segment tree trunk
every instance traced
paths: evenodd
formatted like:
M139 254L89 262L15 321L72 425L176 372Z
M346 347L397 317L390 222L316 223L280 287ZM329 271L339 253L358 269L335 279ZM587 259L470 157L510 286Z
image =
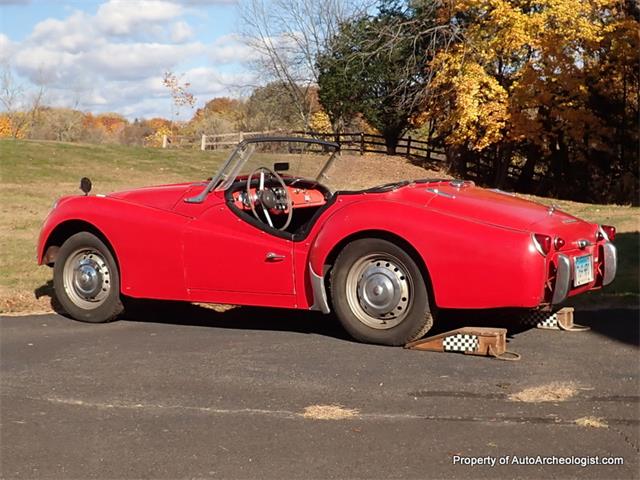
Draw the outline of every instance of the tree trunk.
M390 132L386 130L383 134L386 146L387 154L391 155L395 155L397 147L399 141L399 137L398 132L394 131Z
M535 172L535 168L539 155L538 149L535 145L531 144L527 146L525 166L524 164L521 174L516 183L515 189L519 192L528 193L533 193L533 177Z

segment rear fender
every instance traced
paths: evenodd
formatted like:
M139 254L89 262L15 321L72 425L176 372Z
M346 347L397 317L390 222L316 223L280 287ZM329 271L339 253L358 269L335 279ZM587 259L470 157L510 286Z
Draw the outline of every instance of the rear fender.
M529 233L486 224L450 215L424 207L389 201L371 201L367 200L346 205L328 218L313 240L309 256L309 266L317 275L326 275L329 266L342 248L350 239L377 232L401 238L417 252L424 264L429 276L436 305L443 308L466 308L535 307L541 302L546 271L546 261L532 246Z

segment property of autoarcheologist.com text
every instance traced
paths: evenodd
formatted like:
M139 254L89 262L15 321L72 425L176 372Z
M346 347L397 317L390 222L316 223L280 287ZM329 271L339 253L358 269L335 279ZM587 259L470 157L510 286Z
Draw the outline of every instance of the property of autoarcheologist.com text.
M624 457L604 456L544 456L540 455L534 456L507 455L497 456L481 456L483 457L454 455L451 460L454 465L477 466L488 466L490 467L510 465L573 465L583 467L599 465L624 465Z

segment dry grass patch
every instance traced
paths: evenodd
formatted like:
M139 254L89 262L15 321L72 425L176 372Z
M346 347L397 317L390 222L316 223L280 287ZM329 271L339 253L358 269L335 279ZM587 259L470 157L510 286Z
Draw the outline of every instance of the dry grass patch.
M575 423L579 426L590 428L608 428L608 426L604 420L600 418L592 417L583 417L576 420L575 419Z
M338 405L313 405L311 406L305 407L304 412L301 414L304 418L318 420L337 420L350 419L358 416L359 411L355 409L348 409Z
M565 401L573 397L577 392L577 387L572 383L566 383L555 382L535 387L530 387L508 396L511 401L515 401L529 403L554 402L560 402Z

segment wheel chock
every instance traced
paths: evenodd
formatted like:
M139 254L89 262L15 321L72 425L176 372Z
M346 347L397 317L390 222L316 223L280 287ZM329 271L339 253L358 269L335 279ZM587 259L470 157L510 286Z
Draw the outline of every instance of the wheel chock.
M486 356L491 356L503 360L517 360L521 357L517 354L506 350L506 336L507 330L503 328L479 327L464 327L436 335L411 342L405 345L405 349L439 352L460 352L471 355Z
M560 330L573 332L588 331L591 327L575 324L573 320L574 314L574 307L565 307L555 312L547 311L535 311L525 314L522 318L522 324L534 326L539 329L554 330Z

